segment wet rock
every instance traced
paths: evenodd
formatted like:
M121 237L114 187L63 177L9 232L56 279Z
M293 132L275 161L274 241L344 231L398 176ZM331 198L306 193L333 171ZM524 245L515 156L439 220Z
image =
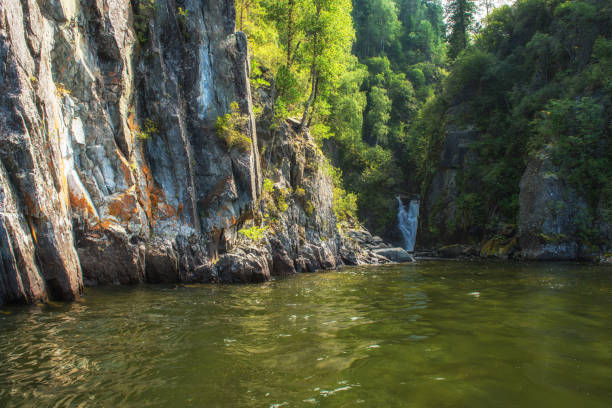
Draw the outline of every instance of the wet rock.
M437 249L437 256L445 258L451 258L470 257L479 256L480 252L476 246L472 245L453 244L453 245L444 246Z
M241 256L233 254L226 254L220 258L215 267L220 282L225 283L256 283L268 281L271 276L268 264L264 258L251 254L245 256Z
M372 251L377 255L382 256L394 262L413 262L414 260L413 256L408 252L402 248L397 247L395 248L386 248L376 249Z
M498 238L494 238L486 242L482 247L480 253L480 257L506 259L520 255L520 248L518 244L518 237L505 237L505 239Z
M146 281L150 283L173 283L181 281L179 273L179 263L175 251L170 243L159 240L147 243L145 258L145 269Z
M273 268L271 272L271 276L284 276L296 273L293 259L291 258L278 239L272 239L271 242L272 260Z
M116 224L110 224L93 229L77 230L77 249L81 263L84 281L87 285L134 284L145 282L145 245L138 243L132 243L124 227Z

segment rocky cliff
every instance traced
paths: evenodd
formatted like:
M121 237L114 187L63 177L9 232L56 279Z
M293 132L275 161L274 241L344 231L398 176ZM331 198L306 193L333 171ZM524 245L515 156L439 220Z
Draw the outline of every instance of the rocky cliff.
M559 169L552 162L550 147L531 157L520 183L520 195L519 234L523 257L527 259L546 260L597 260L608 261L611 238L610 232L611 228L602 213L603 202L599 202L599 208L593 210L584 198L580 196L560 174Z
M495 205L488 209L481 201L482 182L470 170L478 158L474 144L482 133L476 126L455 127L452 122L455 114L451 108L446 113L447 122L443 139L439 147L439 157L431 180L427 185L418 238L420 246L436 248L438 255L448 257L493 257L506 259L510 257L531 260L606 260L610 257L611 227L604 214L605 202L599 202L599 208L591 208L585 199L576 192L565 179L559 168L553 164L550 147L528 157L527 164L518 185L518 212L515 220L494 223ZM481 220L472 215L480 211L485 213ZM484 225L483 220L489 220L489 225Z
M425 193L425 198L421 205L420 232L417 237L420 246L432 246L459 242L464 243L480 240L480 230L462 218L461 209L457 206L461 188L465 188L465 184L473 184L475 180L465 180L465 169L474 158L475 153L470 149L471 144L478 139L479 131L472 126L456 126L449 123L441 145L438 160L434 171Z
M333 267L345 261L354 263L377 259L340 236L332 210L333 188L325 172L322 155L307 135L297 135L289 121L270 144L267 164L274 187L264 192L258 139L249 81L249 58L245 34L234 31L235 13L232 0L91 0L0 0L0 255L0 302L32 302L48 299L74 299L85 285L199 281L248 282L268 279L271 275ZM241 144L234 145L215 130L217 118L231 111L235 101L240 119ZM273 220L263 215L281 193L285 202ZM237 232L252 225L263 230L263 237L250 238Z

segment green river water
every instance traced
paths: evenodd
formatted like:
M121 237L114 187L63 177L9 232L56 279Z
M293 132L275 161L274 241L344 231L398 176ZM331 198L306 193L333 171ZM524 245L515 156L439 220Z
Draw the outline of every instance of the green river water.
M421 261L417 264L347 268L332 272L299 275L259 285L235 286L196 285L89 288L77 303L0 309L0 407L433 407L612 407L612 267L571 264L522 264L479 262Z

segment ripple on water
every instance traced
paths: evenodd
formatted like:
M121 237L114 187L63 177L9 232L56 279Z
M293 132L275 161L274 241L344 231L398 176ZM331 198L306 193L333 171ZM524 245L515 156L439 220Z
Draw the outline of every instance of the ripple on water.
M329 407L355 406L404 406L408 400L415 406L507 406L608 407L612 397L609 381L612 376L612 296L612 269L557 264L548 266L523 264L422 262L411 266L392 265L379 268L350 268L337 272L297 276L263 285L227 286L200 285L180 287L146 286L134 288L87 289L84 303L64 304L27 308L5 308L0 315L0 406L93 406L152 407L185 406L245 407L323 405Z

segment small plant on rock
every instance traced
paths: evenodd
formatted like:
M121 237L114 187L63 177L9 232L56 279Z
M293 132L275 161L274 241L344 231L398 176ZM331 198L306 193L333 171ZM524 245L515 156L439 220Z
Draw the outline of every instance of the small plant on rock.
M254 225L253 226L248 228L244 228L238 231L240 234L246 237L255 242L259 242L264 236L265 232L268 230L269 226L257 227L259 226Z
M274 185L273 181L267 178L265 178L263 184L263 191L268 194L271 194L274 190Z
M148 40L147 34L149 21L152 19L155 14L156 6L155 0L137 0L137 9L134 15L134 26L138 41L141 46L145 45Z
M280 188L282 189L277 189L275 192L275 197L276 205L277 209L281 212L286 212L289 206L287 202L288 191L285 189Z
M146 140L150 139L153 134L157 134L159 131L159 127L158 123L149 118L146 118L144 126L145 124L144 130L138 130L136 131L136 135L139 139Z
M56 88L56 94L61 97L66 96L71 94L70 90L69 90L61 83L57 83L59 84L55 84Z
M245 153L251 150L251 138L242 133L247 121L247 116L240 114L240 108L237 102L232 102L230 105L231 112L217 118L215 125L215 130L217 131L217 135L224 141L228 149L237 149Z

